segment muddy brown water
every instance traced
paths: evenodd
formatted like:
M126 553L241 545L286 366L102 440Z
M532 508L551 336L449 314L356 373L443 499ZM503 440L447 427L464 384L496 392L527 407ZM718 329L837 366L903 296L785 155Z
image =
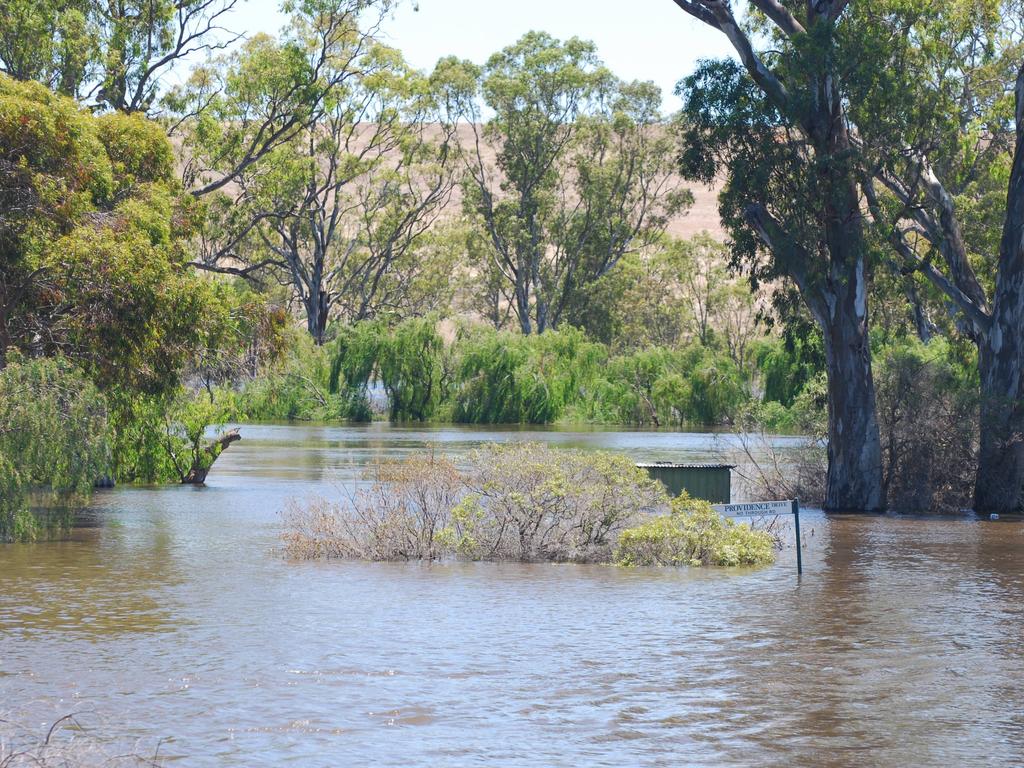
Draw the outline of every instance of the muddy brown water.
M105 724L95 736L154 746L174 764L193 766L499 765L888 766L1020 765L1024 760L1024 540L1021 524L929 519L826 517L808 512L804 577L797 581L791 548L771 567L753 570L629 570L598 566L483 564L415 565L285 561L274 552L280 510L288 498L332 490L374 457L404 455L432 442L456 454L483 440L532 437L563 445L623 450L640 459L707 459L713 446L711 436L645 432L497 432L449 428L417 430L374 426L365 428L269 426L243 428L244 440L221 457L205 488L119 488L99 493L71 542L0 546L0 709L35 729L72 710L93 713Z

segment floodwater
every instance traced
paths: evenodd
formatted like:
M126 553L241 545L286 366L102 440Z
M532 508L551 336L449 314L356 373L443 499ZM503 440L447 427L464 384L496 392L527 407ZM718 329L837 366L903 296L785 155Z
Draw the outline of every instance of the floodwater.
M274 551L281 509L289 498L330 491L372 457L403 455L432 442L456 454L482 440L530 437L564 445L621 449L640 459L707 459L712 446L710 436L635 432L495 432L450 428L410 430L375 425L367 428L251 426L215 466L206 488L121 488L100 492L72 542L0 546L0 710L45 733L45 724L68 712L93 712L105 725L99 736L160 748L160 754L186 766L638 765L709 766L1019 766L1024 760L1024 540L1020 523L958 520L805 516L805 575L798 581L791 548L772 567L754 570L627 570L604 566L484 564L416 565L286 561Z

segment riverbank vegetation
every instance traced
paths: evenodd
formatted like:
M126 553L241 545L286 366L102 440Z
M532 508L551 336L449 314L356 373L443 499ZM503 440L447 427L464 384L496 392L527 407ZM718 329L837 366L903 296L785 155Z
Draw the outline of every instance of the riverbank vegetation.
M669 500L662 485L624 456L602 452L584 452L516 442L480 448L457 466L448 458L432 454L372 467L368 485L339 500L317 499L293 502L284 515L283 548L288 557L382 560L443 560L604 563L627 565L759 565L775 561L774 539L769 533L724 520L706 503L684 497Z
M810 460L795 483L832 510L937 509L1019 510L1024 502L1024 79L1020 0L973 3L820 2L794 12L776 4L675 2L696 24L727 31L738 58L702 62L677 85L682 111L665 115L657 86L617 78L588 41L532 32L480 63L447 57L421 72L385 43L391 0L325 0L284 4L285 23L278 35L227 33L237 1L54 4L4 0L0 54L0 372L51 406L36 414L8 405L0 438L0 484L6 488L3 537L28 535L26 488L69 499L88 495L88 482L200 482L234 434L216 434L218 423L271 419L572 423L741 429L749 439L770 431L804 431L824 453L824 479ZM718 192L718 217L705 233L688 224L702 183ZM766 490L793 487L791 473L764 460L752 473ZM79 419L67 434L89 433L89 448L80 450L40 421ZM45 391L51 372L86 400Z

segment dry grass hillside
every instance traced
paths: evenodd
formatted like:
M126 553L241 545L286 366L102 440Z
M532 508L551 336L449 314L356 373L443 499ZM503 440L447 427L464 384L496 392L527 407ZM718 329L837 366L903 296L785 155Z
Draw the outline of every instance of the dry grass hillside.
M689 188L695 198L692 207L673 220L668 227L668 234L681 238L688 238L705 231L719 241L726 241L726 235L721 225L717 207L717 197L720 189L719 185L709 187L695 183L684 183L683 186ZM443 218L459 215L461 211L461 192L456 188L446 207ZM463 125L458 128L459 140L466 147L473 147L473 131L469 125ZM180 137L172 137L172 142L180 159L183 151ZM493 166L494 153L485 148L484 161ZM237 185L229 184L222 190L229 195L237 194ZM428 136L434 132L433 138L437 138L436 132L428 130Z
M719 241L726 241L726 235L722 227L718 212L717 201L720 186L708 187L695 183L684 183L685 187L689 188L694 197L694 204L690 209L674 219L668 227L668 234L681 238L688 238L705 231ZM473 147L473 131L469 125L461 125L458 130L459 141L466 147ZM461 198L457 190L449 204L454 214L461 210ZM494 153L486 148L483 153L485 162L493 166Z

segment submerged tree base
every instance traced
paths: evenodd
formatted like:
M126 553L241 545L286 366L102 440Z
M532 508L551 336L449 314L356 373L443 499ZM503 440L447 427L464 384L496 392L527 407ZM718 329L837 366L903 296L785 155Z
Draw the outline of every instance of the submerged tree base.
M377 560L446 560L601 563L626 565L756 565L774 562L774 538L770 533L722 519L707 503L684 496L670 501L663 488L625 456L611 453L553 449L539 444L513 443L486 447L472 453L463 467L433 454L375 466L372 485L337 502L321 498L293 504L285 511L282 539L287 556L303 559L330 558Z

